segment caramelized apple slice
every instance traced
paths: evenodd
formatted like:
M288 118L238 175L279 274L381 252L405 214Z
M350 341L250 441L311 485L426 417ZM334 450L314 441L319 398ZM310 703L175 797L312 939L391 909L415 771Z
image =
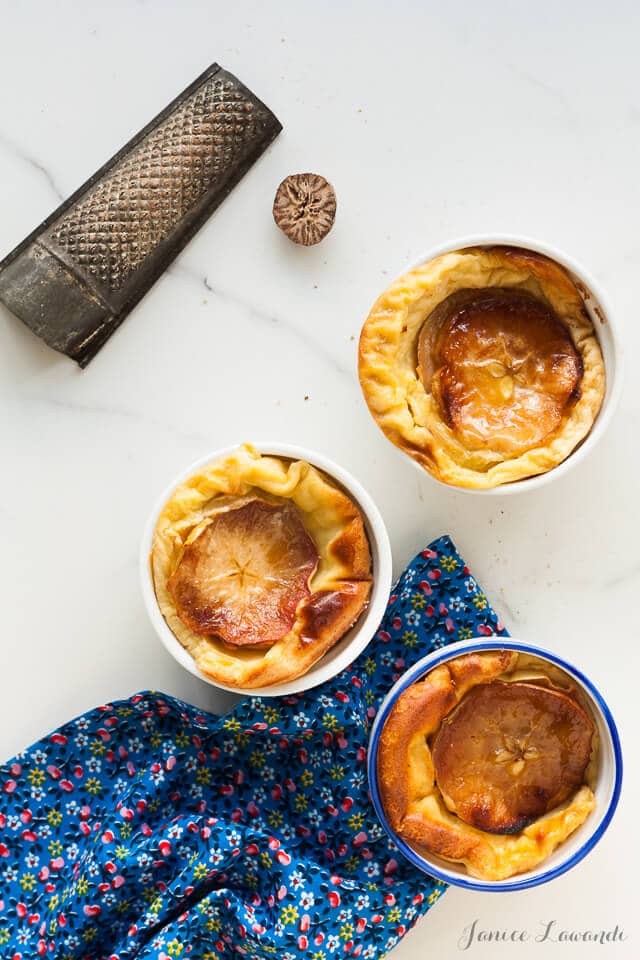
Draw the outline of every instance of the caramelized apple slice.
M473 688L443 722L433 742L433 759L437 785L448 808L467 824L492 833L515 833L564 801L582 784L592 747L593 723L584 709L568 694L529 683L493 681Z
M478 449L488 445L502 453L518 454L539 444L559 428L567 405L577 396L582 375L582 363L569 332L548 305L524 291L512 287L459 291L440 304L424 324L419 341L419 363L425 387L433 393L445 419L469 449Z
M234 646L270 647L292 629L299 602L310 594L309 581L317 566L318 554L314 543L303 525L296 507L290 502L274 503L255 497L235 509L230 508L216 514L193 541L187 544L176 570L167 583L181 621L198 634L212 635Z

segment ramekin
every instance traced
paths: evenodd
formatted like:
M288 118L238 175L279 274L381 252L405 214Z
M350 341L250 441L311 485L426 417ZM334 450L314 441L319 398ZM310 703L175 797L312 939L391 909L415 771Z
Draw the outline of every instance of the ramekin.
M185 670L213 686L240 694L271 696L291 695L312 688L334 676L347 667L365 648L373 637L385 611L392 583L392 556L388 534L382 517L374 501L358 480L346 470L322 454L305 447L278 442L252 442L257 452L298 460L305 460L322 471L348 494L361 510L371 551L373 581L368 606L354 626L305 674L290 682L249 689L229 686L209 678L200 672L190 654L180 643L167 624L157 603L150 562L154 533L158 518L164 506L177 486L209 463L224 458L238 449L240 444L214 450L196 461L171 481L157 501L146 525L141 544L139 564L143 600L152 624L164 647Z
M587 437L560 464L544 473L485 489L477 489L450 484L438 479L405 452L401 451L421 474L429 476L436 484L468 494L499 496L533 490L561 477L580 462L595 446L606 430L615 411L621 393L623 356L619 339L614 326L613 313L604 292L590 274L570 256L546 243L521 236L501 234L482 234L468 236L434 247L406 266L403 274L443 254L472 247L487 247L499 245L513 246L543 254L564 267L570 274L582 296L587 311L592 321L603 355L606 379L605 394L601 408Z
M447 883L470 890L486 892L509 892L526 889L549 882L575 866L595 847L610 823L618 803L622 779L622 755L618 732L610 710L601 694L590 679L574 666L550 651L510 638L488 640L471 639L452 644L425 657L403 674L389 692L380 707L372 728L368 754L368 776L373 805L381 824L403 855L422 871ZM596 807L583 824L561 844L537 869L500 881L486 881L469 876L462 865L454 864L411 845L396 834L387 820L381 800L377 779L377 758L380 735L391 709L402 692L436 666L469 652L506 649L531 654L563 670L575 681L590 707L599 734L599 761L595 787Z

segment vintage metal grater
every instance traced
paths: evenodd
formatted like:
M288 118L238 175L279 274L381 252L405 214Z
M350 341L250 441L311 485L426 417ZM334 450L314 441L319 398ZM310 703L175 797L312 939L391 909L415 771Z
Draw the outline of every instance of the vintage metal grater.
M214 63L127 144L0 263L0 300L49 345L86 366L141 298L282 129L275 115L232 75Z

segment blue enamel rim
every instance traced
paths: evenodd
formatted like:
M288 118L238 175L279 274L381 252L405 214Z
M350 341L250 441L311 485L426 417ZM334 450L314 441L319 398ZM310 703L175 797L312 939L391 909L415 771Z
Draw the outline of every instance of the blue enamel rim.
M423 872L446 883L470 890L485 892L509 892L527 889L548 882L569 870L582 860L600 840L610 823L618 803L621 789L623 765L620 740L616 725L608 705L590 680L574 666L548 650L510 639L500 638L499 643L494 640L474 640L455 643L420 660L403 675L391 689L378 711L370 737L367 766L371 797L375 811L383 827L398 849L412 864ZM441 870L421 858L406 842L396 835L386 819L377 784L377 758L379 739L384 723L397 699L404 690L440 663L464 653L508 649L536 655L553 663L577 679L589 693L601 711L610 735L614 754L614 784L608 807L598 827L571 857L551 870L529 879L499 882L481 882Z

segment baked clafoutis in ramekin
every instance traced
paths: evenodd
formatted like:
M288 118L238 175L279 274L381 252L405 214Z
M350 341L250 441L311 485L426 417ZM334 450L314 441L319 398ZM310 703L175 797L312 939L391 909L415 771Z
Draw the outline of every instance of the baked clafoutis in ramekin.
M402 853L421 869L448 882L472 889L497 891L521 889L546 882L578 863L603 835L617 805L622 773L621 747L613 718L600 693L580 671L549 651L503 637L499 640L468 640L437 651L417 663L395 684L378 711L371 734L368 767L372 797L378 817Z
M166 648L191 672L225 689L276 695L295 692L314 686L347 666L368 643L384 611L391 582L390 545L380 514L368 494L350 474L320 455L303 448L279 444L246 444L214 452L196 463L170 486L151 516L142 545L141 566L143 593L153 623Z
M359 379L368 408L385 435L427 473L443 483L473 491L513 492L533 487L557 475L596 442L611 415L619 387L619 357L608 307L581 267L541 246L479 240L431 253L399 277L379 296L362 328L359 349Z

